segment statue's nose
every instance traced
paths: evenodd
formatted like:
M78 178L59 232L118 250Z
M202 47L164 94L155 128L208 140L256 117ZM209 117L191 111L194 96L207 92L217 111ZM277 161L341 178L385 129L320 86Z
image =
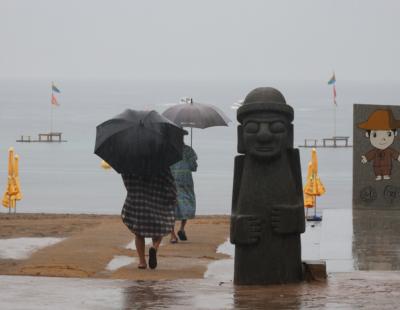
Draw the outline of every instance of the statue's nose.
M260 141L262 141L266 142L271 140L273 136L270 130L269 125L270 124L265 123L264 124L260 124L260 126L259 131L257 135L257 139Z

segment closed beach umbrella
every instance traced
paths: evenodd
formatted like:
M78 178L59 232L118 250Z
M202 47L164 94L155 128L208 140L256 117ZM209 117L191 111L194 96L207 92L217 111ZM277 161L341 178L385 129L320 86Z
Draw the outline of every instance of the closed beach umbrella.
M314 196L307 194L305 190L308 185L309 187L309 180L311 180L312 176L312 166L311 162L309 162L308 167L306 181L306 185L304 189L304 206L307 208L313 208L314 206L314 200L315 196Z
M2 200L2 205L10 210L11 208L16 208L16 200L22 199L22 193L20 187L18 173L18 157L16 160L14 154L14 150L11 146L8 153L8 178L7 187Z
M316 150L315 148L312 148L311 160L308 165L308 170L306 183L304 187L304 203L305 207L310 208L315 207L314 212L314 217L316 220L316 197L323 195L326 191L324 186L320 180L318 173L318 162Z
M16 201L17 187L15 182L15 178L8 176L8 178L6 190L3 196L2 204L4 207L9 209L9 211L16 206Z
M311 155L312 172L313 173L317 175L318 175L318 160L316 150L315 148L312 148Z
M192 128L200 128L202 129L215 126L228 126L228 124L231 120L218 108L214 106L209 104L193 102L192 97L184 102L170 107L161 114L176 124L185 127L191 127L191 145L192 143Z
M320 178L318 174L318 161L317 157L316 150L314 147L312 150L310 165L311 163L311 173L310 177L307 177L307 181L304 189L304 193L310 195L316 196L320 196L324 194L326 191L324 186L320 180Z
M181 160L183 147L183 137L184 131L178 126L166 118L155 111L139 111L127 109L122 113L104 122L96 127L96 140L94 153L103 159L117 172L126 174L133 173L141 175L147 175L156 174L160 171Z

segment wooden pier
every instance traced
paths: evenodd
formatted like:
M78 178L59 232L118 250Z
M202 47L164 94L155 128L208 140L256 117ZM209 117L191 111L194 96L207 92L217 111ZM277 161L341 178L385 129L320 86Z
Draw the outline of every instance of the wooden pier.
M20 139L16 140L16 142L67 142L67 140L62 140L62 133L58 132L51 132L49 133L39 133L38 136L37 140L31 139L31 137L30 135L26 136L27 135L22 135L21 134Z
M323 138L322 140L322 144L318 144L318 139L312 138L308 138L304 140L304 145L298 145L299 147L312 148L336 148L351 147L353 146L349 144L349 136L334 136L330 138Z

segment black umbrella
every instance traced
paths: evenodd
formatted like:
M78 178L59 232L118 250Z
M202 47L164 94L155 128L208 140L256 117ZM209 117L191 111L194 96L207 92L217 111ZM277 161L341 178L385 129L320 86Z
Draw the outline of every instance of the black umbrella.
M175 123L184 127L191 127L191 145L192 143L192 128L202 128L202 129L215 126L228 126L228 124L231 120L218 108L214 106L209 104L193 102L192 98L188 98L185 103L175 105L167 109L161 114Z
M104 122L96 127L96 140L94 153L103 159L108 163L119 173L134 173L142 175L151 175L177 162L182 159L183 139L184 131L178 126L155 111L137 111L128 109L111 119Z

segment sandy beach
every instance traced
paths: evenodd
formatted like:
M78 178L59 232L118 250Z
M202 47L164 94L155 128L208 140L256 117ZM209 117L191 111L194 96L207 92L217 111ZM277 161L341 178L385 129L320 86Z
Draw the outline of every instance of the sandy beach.
M229 233L229 216L200 216L188 222L187 229L188 241L170 244L168 235L164 238L158 254L158 267L154 270L141 270L137 268L137 262L136 251L126 246L133 241L133 235L125 226L118 215L58 214L0 214L0 239L14 238L49 237L66 238L55 244L35 251L28 259L17 259L0 258L0 275L21 275L67 277L117 279L148 280L167 280L197 278L203 278L205 272L209 263L219 259L226 258L225 254L216 253L217 247L226 241ZM108 264L116 257L121 257L132 258L132 262L116 269L107 269Z

